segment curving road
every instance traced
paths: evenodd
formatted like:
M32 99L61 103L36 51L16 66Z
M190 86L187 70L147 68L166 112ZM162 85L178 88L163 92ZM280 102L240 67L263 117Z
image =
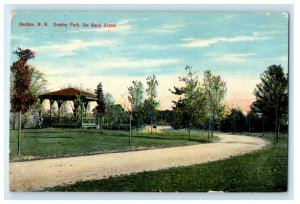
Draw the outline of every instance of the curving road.
M220 141L215 143L203 144L187 146L128 152L104 154L53 159L49 159L23 162L13 162L9 164L9 185L10 191L36 191L46 187L50 187L58 185L70 184L81 181L106 178L112 176L124 175L134 173L145 171L150 171L180 166L185 166L210 162L224 159L258 150L268 145L268 142L260 138L246 136L224 135L219 135Z

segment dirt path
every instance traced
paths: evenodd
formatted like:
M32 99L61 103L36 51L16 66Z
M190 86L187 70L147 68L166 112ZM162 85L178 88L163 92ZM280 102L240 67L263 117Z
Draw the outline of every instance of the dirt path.
M73 183L81 181L106 178L110 176L123 175L139 172L170 168L170 167L185 166L219 160L261 149L269 143L259 138L245 136L221 135L219 142L215 143L203 144L188 146L129 152L105 154L64 158L40 160L23 162L13 162L9 164L9 185L11 191L35 191L43 188Z

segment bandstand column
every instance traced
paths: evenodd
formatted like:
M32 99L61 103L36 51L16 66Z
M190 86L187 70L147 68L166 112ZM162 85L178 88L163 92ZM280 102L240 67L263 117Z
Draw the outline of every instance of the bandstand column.
M85 119L87 117L86 112L87 114L87 108L89 101L84 101L84 107L85 115Z
M81 108L81 112L80 110L81 114L81 127L83 123L83 103L84 103L82 99L80 104Z
M58 101L57 99L58 109L58 118L60 118L60 110L61 106L64 101L60 99Z
M53 99L49 99L50 103L50 119L52 116L52 106L54 102L54 100Z

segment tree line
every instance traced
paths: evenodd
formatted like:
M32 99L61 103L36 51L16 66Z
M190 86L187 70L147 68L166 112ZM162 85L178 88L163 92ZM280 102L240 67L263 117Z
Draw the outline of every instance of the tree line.
M245 115L240 108L228 108L224 100L227 92L226 82L219 75L215 75L209 70L203 71L203 81L200 82L198 73L190 66L185 67L186 75L179 77L179 81L184 85L168 90L173 94L179 96L178 100L173 102L172 110L168 110L162 111L158 109L159 103L157 96L157 91L159 84L155 75L148 76L146 79L146 89L141 81L134 80L128 89L125 98L130 105L130 107L120 104L116 104L111 94L104 92L101 81L94 91L97 96L97 105L93 112L98 119L101 129L106 123L106 129L110 126L118 124L120 130L121 124L130 124L130 136L131 134L131 125L135 126L138 135L139 128L144 124L148 124L152 127L158 120L167 122L175 129L186 129L189 133L189 140L191 129L206 130L208 134L208 139L212 137L215 130L226 132L257 132L274 131L276 136L276 142L279 142L279 133L282 129L287 131L288 125L288 74L285 74L281 65L271 65L261 74L260 78L261 82L257 84L253 93L256 99L252 104L250 111ZM11 111L19 114L19 124L21 124L22 116L30 110L38 110L42 108L40 103L38 103L38 96L40 92L45 90L46 81L42 73L38 71L33 67L26 63L35 57L35 53L31 50L18 48L14 53L18 56L18 60L11 65L11 90L10 88ZM21 132L21 125L19 125L19 141Z

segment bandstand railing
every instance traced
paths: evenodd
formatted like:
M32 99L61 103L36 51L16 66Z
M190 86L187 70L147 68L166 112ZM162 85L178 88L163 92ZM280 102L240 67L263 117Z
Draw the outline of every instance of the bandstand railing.
M79 119L81 118L63 117L43 117L43 126L46 127L97 127L98 124L96 122L98 121L94 118L85 118Z

